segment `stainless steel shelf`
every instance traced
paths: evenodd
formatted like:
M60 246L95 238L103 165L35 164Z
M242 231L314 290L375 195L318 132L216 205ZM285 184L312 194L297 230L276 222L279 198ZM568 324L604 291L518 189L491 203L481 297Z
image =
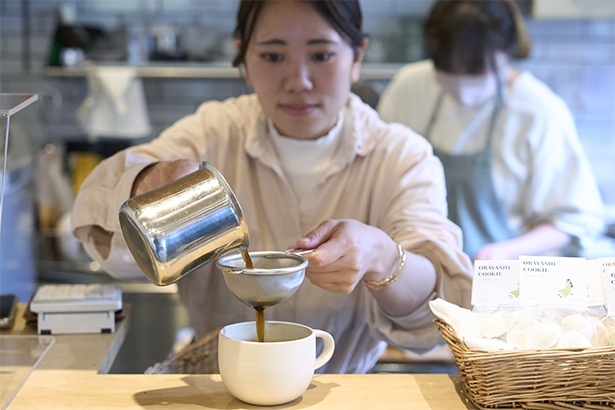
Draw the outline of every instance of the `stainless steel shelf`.
M131 67L135 69L137 76L147 78L147 77L158 78L240 78L239 70L231 66L230 63L209 63L205 64L191 63L177 63L161 64L153 63L145 65L132 65L117 63L98 63L96 67ZM80 66L78 67L48 67L46 71L47 75L53 77L83 77L87 75L88 70L88 66Z
M208 63L187 63L152 63L145 65L132 65L117 63L98 63L98 67L131 67L135 69L137 76L145 78L199 78L222 79L237 79L241 78L240 72L238 68L232 67L230 62ZM392 63L370 64L363 64L362 71L362 79L367 80L388 80L397 72L402 65L401 63ZM83 77L87 75L88 70L88 66L81 66L79 67L48 67L46 70L46 75L52 77Z

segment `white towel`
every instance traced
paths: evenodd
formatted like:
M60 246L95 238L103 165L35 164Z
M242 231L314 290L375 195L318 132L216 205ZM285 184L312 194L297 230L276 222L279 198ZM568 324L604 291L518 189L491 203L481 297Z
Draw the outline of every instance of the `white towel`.
M475 349L488 351L505 350L510 350L515 349L515 346L498 339L492 339L484 337L481 330L481 314L473 312L467 309L463 308L439 298L429 302L432 312L439 318L444 321L452 327L459 338L471 349Z
M151 129L149 117L141 79L136 76L136 70L132 67L122 67L114 66L106 67L93 65L88 68L88 84L89 88L88 95L77 111L77 118L83 129L91 139L102 137L138 138L149 136Z

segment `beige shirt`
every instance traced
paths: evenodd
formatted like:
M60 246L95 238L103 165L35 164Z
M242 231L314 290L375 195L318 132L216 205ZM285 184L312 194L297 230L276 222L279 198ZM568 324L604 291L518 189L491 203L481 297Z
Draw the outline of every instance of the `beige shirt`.
M122 238L118 217L119 207L129 196L133 181L141 169L152 161L188 158L209 162L221 171L236 195L244 212L250 235L250 251L267 250L284 250L325 219L352 218L382 229L411 251L424 255L434 263L437 273L437 290L432 297L441 297L468 308L471 288L471 263L460 249L460 229L446 218L445 186L442 167L425 140L405 126L387 124L380 120L376 112L353 95L349 98L340 141L334 160L318 182L301 200L297 199L283 171L267 129L267 121L254 94L222 101L205 102L195 113L180 120L150 143L131 148L105 160L94 170L81 187L73 211L73 228L90 255L99 261L111 275L122 277L141 275ZM425 350L442 341L427 304L406 317L390 317L384 313L363 284L359 284L352 293L345 295L323 290L306 280L295 294L278 305L265 309L266 319L298 322L330 332L336 340L336 350L330 362L319 371L331 373L366 373L375 363L388 342L404 348ZM233 297L213 264L209 264L177 282L182 302L186 305L198 337L224 324L254 319L254 311ZM109 259L103 260L90 234L92 225L97 225L114 234Z

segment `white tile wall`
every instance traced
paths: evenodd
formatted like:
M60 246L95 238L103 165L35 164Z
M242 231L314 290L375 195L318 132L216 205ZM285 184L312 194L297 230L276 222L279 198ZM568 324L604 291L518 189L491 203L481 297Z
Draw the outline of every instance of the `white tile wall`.
M0 0L0 92L35 92L47 95L58 89L62 97L62 110L49 122L43 122L41 113L47 105L44 98L37 108L25 112L20 118L41 140L80 136L80 131L74 119L74 112L87 91L83 79L45 77L44 69L55 23L55 12L61 4L72 5L80 22L100 25L111 30L123 19L137 19L178 24L196 20L228 33L233 29L236 0L31 0L27 3L19 0ZM533 41L532 58L517 64L522 68L529 69L565 99L575 116L579 132L594 166L606 200L615 204L615 182L609 177L612 172L611 159L615 153L615 24L614 20L528 20L528 29ZM237 80L144 79L144 85L155 133L160 131L177 119L193 111L201 101L208 99L220 99L245 92L244 86ZM421 15L427 11L430 0L362 0L366 29L374 37L397 28L397 19ZM23 38L22 6L30 4L30 39Z

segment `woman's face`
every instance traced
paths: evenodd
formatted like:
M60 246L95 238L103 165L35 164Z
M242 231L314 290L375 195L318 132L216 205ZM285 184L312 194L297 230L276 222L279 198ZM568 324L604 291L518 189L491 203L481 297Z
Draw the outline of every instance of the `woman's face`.
M360 63L366 43L356 58L351 47L313 7L303 1L270 1L265 4L257 21L245 58L246 80L256 93L265 112L272 120L278 131L283 135L299 139L313 139L323 136L335 125L338 114L348 99L351 85L359 79Z

